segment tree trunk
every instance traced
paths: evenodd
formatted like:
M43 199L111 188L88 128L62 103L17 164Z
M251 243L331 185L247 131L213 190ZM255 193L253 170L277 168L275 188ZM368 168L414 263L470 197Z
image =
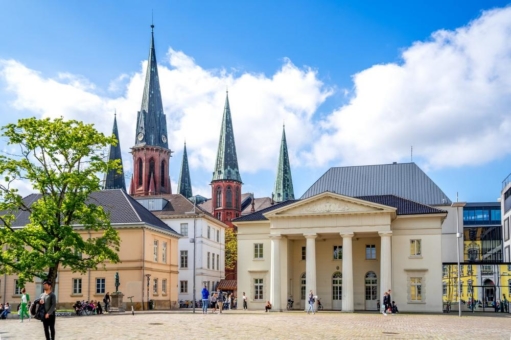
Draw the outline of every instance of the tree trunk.
M57 277L59 264L55 264L54 266L49 268L47 279L48 280L51 282L52 286L52 290L56 289L55 288L56 281Z

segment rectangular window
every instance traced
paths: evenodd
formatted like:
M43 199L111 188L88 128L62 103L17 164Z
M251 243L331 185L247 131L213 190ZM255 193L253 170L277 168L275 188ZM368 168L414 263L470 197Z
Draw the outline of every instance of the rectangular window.
M214 271L215 267L215 255L216 254L212 253L212 262L211 260L212 264L212 268Z
M301 248L301 260L306 260L306 248L307 247L303 246Z
M505 218L507 219L504 219L504 237L505 241L509 240L510 236L509 223L509 218Z
M257 243L255 244L254 245L254 258L257 259L263 259L263 244L261 243Z
M188 236L188 223L181 223L180 226L180 233L184 236Z
M188 281L180 281L180 293L188 293Z
M447 277L448 275L448 267L447 265L443 265L443 277Z
M410 240L410 256L421 256L421 240L419 239L414 239Z
M162 279L162 293L163 295L167 294L167 279Z
M259 279L261 278L257 279L254 279L254 290L255 294L254 299L257 300L262 300L264 299L263 294L263 279Z
M106 279L104 278L96 278L96 294L105 294Z
M376 249L375 245L366 245L366 259L376 259Z
M342 246L338 245L334 245L333 248L333 259L336 260L341 260L342 258Z
M411 284L410 288L410 292L411 296L410 297L411 301L422 301L422 278L418 277L411 277L410 280L410 284Z
M210 269L210 252L207 252L207 268Z
M207 226L207 238L210 239L211 239L211 227L209 226Z
M220 242L220 230L217 230L216 233L216 241L219 242Z
M158 278L155 278L153 281L153 295L158 295Z
M163 242L162 247L162 263L167 263L167 242Z
M180 251L180 267L183 268L188 268L188 251Z
M158 240L154 240L154 262L158 262Z
M216 258L217 260L217 270L220 270L219 263L219 255L218 253Z
M443 283L443 295L446 296L447 294L447 283Z
M18 281L16 278L14 281L14 295L21 295L21 289L23 289L19 286L18 285Z
M82 279L80 278L74 278L73 281L73 294L82 294Z

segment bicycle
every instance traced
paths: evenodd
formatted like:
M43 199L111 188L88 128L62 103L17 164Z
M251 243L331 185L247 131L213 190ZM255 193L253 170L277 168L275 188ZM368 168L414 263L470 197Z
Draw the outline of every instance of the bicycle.
M134 311L133 302L132 300L134 296L131 296L126 298L130 299L131 307L131 311L132 315L134 315Z

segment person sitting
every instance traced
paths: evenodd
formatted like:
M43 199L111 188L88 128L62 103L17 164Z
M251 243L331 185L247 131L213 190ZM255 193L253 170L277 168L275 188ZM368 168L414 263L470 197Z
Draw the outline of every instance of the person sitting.
M395 314L399 312L398 309L397 304L396 306L395 301L392 301L392 313Z
M265 312L269 312L267 311L270 310L272 306L270 302L271 301L267 301L265 307Z
M8 315L10 312L10 306L8 302L7 302L4 307L4 309L2 313L0 315L0 319L6 319Z

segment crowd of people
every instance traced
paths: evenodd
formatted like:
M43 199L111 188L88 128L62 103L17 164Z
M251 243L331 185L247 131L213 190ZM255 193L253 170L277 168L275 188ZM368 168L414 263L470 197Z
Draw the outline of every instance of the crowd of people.
M223 310L236 309L237 307L237 299L232 293L228 292L216 292L216 291L211 294L205 285L201 292L202 298L200 302L202 309L204 314L207 314L207 309L209 308L213 309L212 313L216 313L218 309L221 314ZM246 310L246 298L244 294L244 307Z

